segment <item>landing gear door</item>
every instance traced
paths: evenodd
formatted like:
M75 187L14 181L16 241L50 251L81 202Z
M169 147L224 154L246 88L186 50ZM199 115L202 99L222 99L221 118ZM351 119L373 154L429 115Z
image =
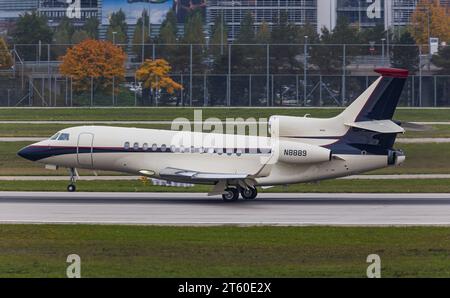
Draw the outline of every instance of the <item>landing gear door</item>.
M93 146L94 134L90 133L81 133L78 137L77 154L78 164L83 167L93 167Z

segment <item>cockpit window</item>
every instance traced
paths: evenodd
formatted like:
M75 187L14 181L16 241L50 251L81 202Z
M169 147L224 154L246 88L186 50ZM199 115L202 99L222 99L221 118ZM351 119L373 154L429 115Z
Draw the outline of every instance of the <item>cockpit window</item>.
M71 136L67 133L61 133L59 137L58 138L59 141L67 141L69 140L69 136Z
M55 140L59 137L60 133L57 133L51 137L50 140Z

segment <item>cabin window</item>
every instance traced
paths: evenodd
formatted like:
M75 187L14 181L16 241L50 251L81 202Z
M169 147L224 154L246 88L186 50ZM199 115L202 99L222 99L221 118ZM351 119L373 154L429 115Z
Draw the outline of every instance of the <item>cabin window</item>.
M236 155L239 156L243 155L242 154L242 150L241 149L237 149L236 151Z
M135 142L137 143L134 143L133 148L134 150L138 150L139 148L139 143Z
M227 155L231 156L234 152L234 149L230 148L227 148L226 151Z
M222 155L223 153L223 148L217 148L216 151L217 154Z
M58 138L59 141L68 141L69 139L69 134L67 133L61 133Z
M158 148L158 145L157 144L153 144L152 147L152 151L156 152Z
M148 143L144 143L142 147L143 150L146 151L148 150Z
M176 148L173 144L170 148L171 152L175 153L176 152Z
M59 133L57 133L51 137L50 140L55 140L59 137Z
M161 147L161 151L164 152L167 150L167 146L164 144L162 144Z
M185 153L185 147L184 146L180 146L180 150L179 148L180 152L181 153Z
M125 142L124 145L124 149L128 150L130 147L130 143L129 142Z

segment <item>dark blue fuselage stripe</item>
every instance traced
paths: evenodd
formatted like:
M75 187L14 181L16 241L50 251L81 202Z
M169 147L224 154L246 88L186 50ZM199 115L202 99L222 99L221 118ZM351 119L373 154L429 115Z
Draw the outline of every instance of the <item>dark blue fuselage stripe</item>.
M55 156L74 154L103 153L181 153L179 148L174 152L169 148L152 150L152 147L145 151L142 147L136 150L131 148L130 149L120 148L107 148L95 147L91 148L87 147L55 147L29 146L20 151L19 154L23 157L35 161ZM225 155L230 154L271 154L272 150L271 149L257 148L252 148L240 149L232 148L233 152L229 153L226 151L231 149L223 148L223 153L213 152L216 154L221 154ZM197 148L194 153L199 153ZM188 153L187 150L182 153Z

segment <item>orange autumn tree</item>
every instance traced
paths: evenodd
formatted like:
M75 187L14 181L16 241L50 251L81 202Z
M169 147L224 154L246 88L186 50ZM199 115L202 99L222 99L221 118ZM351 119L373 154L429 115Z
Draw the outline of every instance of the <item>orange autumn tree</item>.
M114 45L108 41L101 41L89 39L76 45L68 50L65 56L61 57L62 62L60 66L60 72L66 76L73 78L73 87L76 92L81 92L90 91L92 83L94 91L105 91L112 92L113 81L115 84L115 89L117 89L120 83L124 81L125 75L125 67L126 55L122 49Z
M166 60L162 59L158 59L154 60L147 59L142 65L136 72L136 77L138 80L143 82L144 88L151 90L152 94L159 92L162 90L166 90L168 94L173 94L177 90L181 90L183 89L182 85L174 81L169 75L172 68Z
M428 37L436 37L445 42L450 41L450 18L447 14L446 8L440 4L440 0L420 0L417 5L411 17L411 23L409 30L418 45L429 45ZM428 47L424 50L427 51Z

